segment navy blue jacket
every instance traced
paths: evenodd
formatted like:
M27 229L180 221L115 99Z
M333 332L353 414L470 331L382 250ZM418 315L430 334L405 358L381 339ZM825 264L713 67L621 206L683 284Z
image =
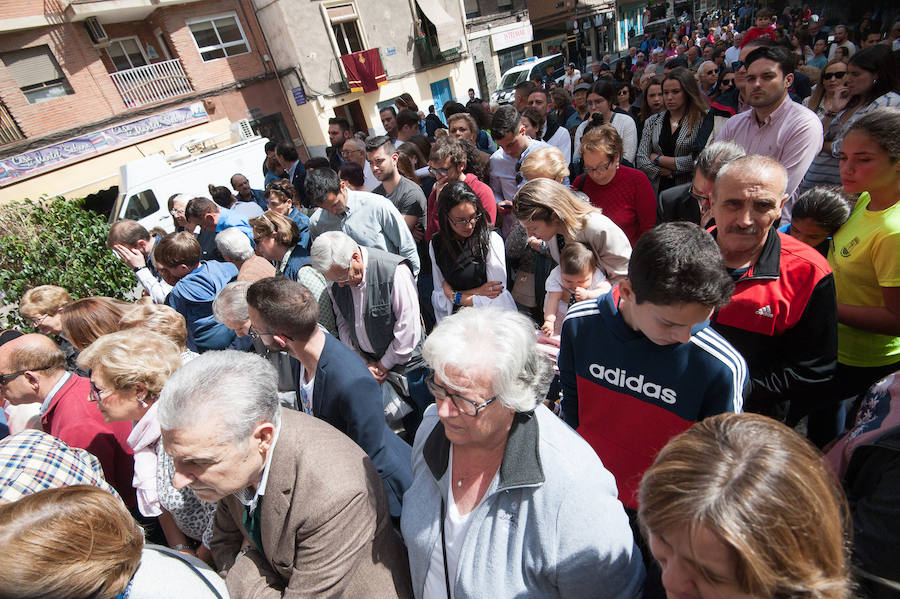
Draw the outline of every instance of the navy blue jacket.
M312 405L313 415L327 422L351 438L367 453L381 476L388 497L391 517L399 521L402 496L413 481L411 447L399 437L386 425L381 388L360 356L326 332L326 341L318 361L313 392ZM298 388L304 382L298 381Z
M298 273L303 266L310 263L310 254L308 245L305 247L298 243L291 251L285 270L282 274L294 281L297 281Z

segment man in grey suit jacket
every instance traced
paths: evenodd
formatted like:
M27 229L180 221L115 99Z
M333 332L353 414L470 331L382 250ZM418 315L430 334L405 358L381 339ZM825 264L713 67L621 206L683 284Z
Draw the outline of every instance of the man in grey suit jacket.
M363 451L347 437L312 416L280 408L277 397L277 376L271 365L259 356L235 351L209 352L186 364L170 378L160 397L158 411L164 446L175 463L174 486L190 486L201 499L218 502L211 549L216 567L223 575L232 598L349 596L353 597L411 597L407 558L402 543L390 523L387 499L377 471Z

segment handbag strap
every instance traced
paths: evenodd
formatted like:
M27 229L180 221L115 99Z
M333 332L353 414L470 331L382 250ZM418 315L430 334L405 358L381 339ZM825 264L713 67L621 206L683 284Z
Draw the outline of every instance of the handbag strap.
M442 497L441 502L440 522L443 560L447 598L452 599L451 593L451 589L448 570L447 554L445 534L445 505Z

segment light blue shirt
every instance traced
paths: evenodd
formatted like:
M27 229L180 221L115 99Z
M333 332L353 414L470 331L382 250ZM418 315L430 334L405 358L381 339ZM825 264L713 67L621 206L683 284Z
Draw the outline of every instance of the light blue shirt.
M236 227L250 239L251 245L254 245L253 231L246 218L237 211L220 207L219 218L217 222L215 232L218 233L228 228Z
M362 246L371 247L402 256L412 264L414 277L418 275L420 264L415 241L403 217L394 205L385 197L371 193L347 189L347 202L344 214L338 217L320 208L316 209L310 220L311 239L313 243L318 235L327 231L342 231Z
M524 177L519 177L519 181L516 180L517 171L516 166L521 164L531 151L550 146L546 143L538 140L529 139L529 144L519 159L514 158L509 155L501 148L496 150L490 158L490 185L495 195L495 199L498 203L505 200L511 201L520 187L525 183Z

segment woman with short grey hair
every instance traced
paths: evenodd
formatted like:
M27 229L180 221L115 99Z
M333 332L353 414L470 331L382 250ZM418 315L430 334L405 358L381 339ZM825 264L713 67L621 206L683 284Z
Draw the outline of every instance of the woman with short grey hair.
M589 445L541 404L550 378L550 364L537 354L534 324L524 315L492 306L463 309L442 320L425 342L423 354L435 374L427 381L436 403L428 408L416 436L413 452L414 483L405 493L401 527L408 550L415 597L524 596L536 598L574 597L627 598L641 596L645 571L613 479Z
M278 393L280 404L293 409L297 409L296 376L292 363L294 359L284 352L269 351L257 334L251 330L251 323L249 313L249 306L246 298L248 289L252 283L247 281L237 281L227 284L213 302L212 308L214 319L233 331L240 337L248 335L252 338L252 351L269 361L278 373Z
M216 245L224 260L235 265L239 269L238 281L247 281L251 282L274 275L276 270L269 261L262 257L256 255L248 237L238 228L230 227L217 234L215 238Z

